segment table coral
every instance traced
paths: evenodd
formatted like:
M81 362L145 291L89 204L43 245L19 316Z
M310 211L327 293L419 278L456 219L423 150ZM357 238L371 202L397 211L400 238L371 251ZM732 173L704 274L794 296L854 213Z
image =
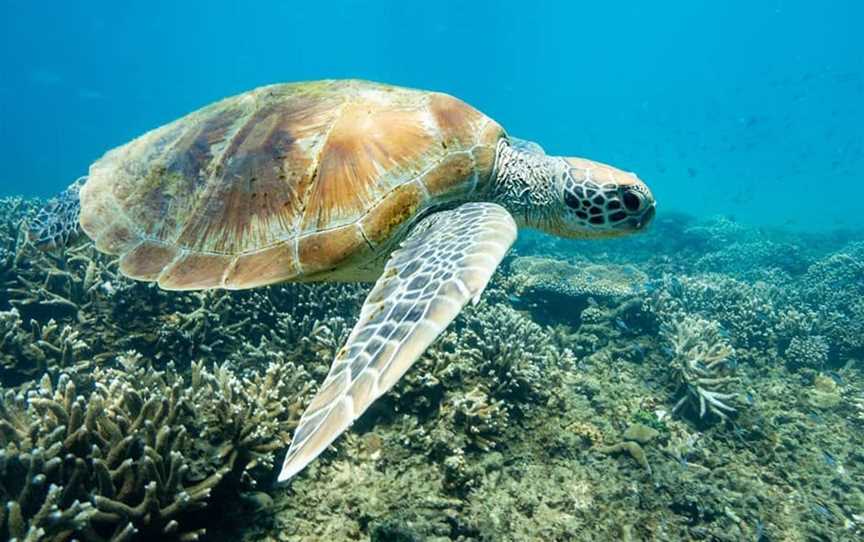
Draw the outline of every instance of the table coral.
M641 291L647 278L642 272L633 266L619 265L599 265L588 262L571 263L537 256L516 257L510 264L506 284L516 296L544 297L543 296L586 300L590 296L598 299L627 297Z

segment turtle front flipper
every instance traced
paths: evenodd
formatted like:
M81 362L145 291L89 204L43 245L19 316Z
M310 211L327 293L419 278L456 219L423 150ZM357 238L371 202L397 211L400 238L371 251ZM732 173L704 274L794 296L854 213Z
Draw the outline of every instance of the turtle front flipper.
M469 300L477 301L498 265L516 238L516 224L504 207L491 203L467 203L453 210L438 212L420 221L399 248L393 252L382 274L363 305L360 317L343 348L339 351L324 382L301 418L277 481L286 482L314 459L358 418L375 400L392 387L456 316Z
M27 232L30 240L39 248L48 249L67 246L80 236L81 230L79 225L80 207L80 200L79 191L88 177L81 177L60 194L47 202L27 224Z

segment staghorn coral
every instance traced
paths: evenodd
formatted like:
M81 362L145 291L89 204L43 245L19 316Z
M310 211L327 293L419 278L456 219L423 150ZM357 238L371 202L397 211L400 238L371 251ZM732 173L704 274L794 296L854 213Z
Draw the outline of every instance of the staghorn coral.
M23 260L4 292L26 322L32 321L43 327L53 318L60 325L71 325L87 338L90 349L97 358L109 358L127 350L138 350L161 366L172 360L187 367L192 359L205 359L209 364L231 358L239 360L238 352L242 347L254 355L254 347L285 350L294 359L301 359L317 351L319 357L330 358L349 325L341 315L347 307L359 307L368 285L285 285L240 292L210 291L189 293L165 292L154 285L130 280L120 274L113 260L97 252L91 243L85 241L66 250L39 250L30 242L22 248Z
M84 243L65 251L41 251L28 241L22 249L28 265L16 275L14 284L9 287L10 304L30 314L46 314L70 316L80 323L86 323L93 303L101 299L104 294L104 283L119 280L116 272L110 269L110 261L104 256L97 254L91 243Z
M266 476L273 467L276 452L280 451L290 443L289 431L296 427L305 405L311 398L314 383L305 369L282 360L269 363L264 370L245 377L238 376L225 364L208 371L201 362L192 364L189 393L191 398L197 405L203 428L201 436L211 443L220 459L231 458L233 471L242 477L243 483L253 486L257 483L250 473L259 467Z
M497 446L496 439L500 437L504 432L503 424L508 420L508 406L504 401L492 399L479 385L468 391L453 393L442 407L448 425L467 437L467 444L483 451L489 451Z
M197 540L207 531L194 517L194 512L209 506L212 492L229 481L238 489L251 482L251 469L272 465L274 451L288 442L287 435L299 418L301 398L286 389L296 383L294 365L275 362L260 374L240 379L224 366L211 372L196 363L190 383L172 370L156 371L134 351L117 360L123 368L97 368L89 378L88 391L83 394L69 373L62 372L56 380L44 376L38 385L26 385L20 391L7 390L0 409L0 442L6 467L0 485L3 500L19 504L6 520L9 537L31 532L32 539L68 540L74 538L125 540ZM45 506L52 510L47 520L66 518L57 525L45 525Z
M22 248L25 244L25 237L22 231L22 224L31 210L32 204L20 198L0 198L0 309L3 309L8 302L8 294L6 290L14 281L17 273L24 260L24 252Z
M43 325L33 319L26 326L16 308L11 310L0 312L0 380L8 385L18 383L24 379L37 377L47 371L63 367L69 368L74 365L87 366L90 360L86 357L89 347L81 338L79 330L69 325L61 325L52 319Z
M550 374L573 366L576 362L571 351L555 346L548 329L533 322L523 314L506 305L483 302L466 310L426 353L411 372L403 378L404 384L391 395L401 408L417 412L428 412L448 391L458 389L461 394L477 384L490 399L503 401L512 415L519 417L533 404L542 403L549 395L547 383Z
M10 486L3 488L2 493L8 500L0 510L0 533L4 533L10 541L21 541L34 542L42 540L67 540L76 532L80 532L86 529L95 512L92 504L76 500L68 504L63 505L64 493L63 488L53 484L46 486L46 476L40 472L44 461L40 452L9 457L5 451L0 450L0 479L4 484L11 480L18 483L19 487Z
M224 466L195 481L189 478L187 427L181 420L186 404L179 382L168 384L163 375L138 372L134 380L118 373L112 378L96 376L97 386L86 398L78 394L77 387L65 373L54 383L46 376L38 386L14 395L7 394L6 401L28 406L13 419L4 411L3 443L8 457L23 461L29 450L37 459L38 475L64 492L59 507L87 501L93 502L93 510L85 522L58 540L85 535L90 531L113 540L130 540L136 536L195 540L205 531L201 528L182 529L178 520L182 513L203 507L214 487L229 469ZM38 515L23 518L33 528L38 528Z
M21 202L8 230L0 219L0 245L18 253L17 263L0 269L0 310L10 312L9 300L37 299L16 305L20 345L32 337L31 322L45 330L53 318L57 332L67 327L89 346L65 368L56 356L44 363L53 382L66 373L86 402L94 391L94 377L115 379L114 357L131 364L129 381L150 393L140 370L148 365L182 387L189 409L180 417L187 430L183 445L192 484L230 463L231 468L212 490L203 511L185 510L177 514L178 532L196 532L206 512L209 538L220 539L223 521L236 521L241 533L226 533L222 539L434 540L613 539L839 539L860 537L862 526L861 452L853 445L863 437L860 323L864 320L855 270L861 254L847 236L798 236L785 247L730 229L724 246L711 245L710 233L674 237L694 223L668 219L663 230L632 239L584 244L577 251L597 268L639 261L639 274L657 278L633 295L618 297L527 290L515 299L506 273L499 273L479 306L467 309L397 386L335 444L340 454L327 453L286 490L267 495L276 444L286 442L313 382L319 383L369 287L348 285L285 285L244 292L170 293L117 276L115 264L85 245L44 255L22 240L16 245L17 223L32 207ZM721 427L669 418L664 392L668 363L656 329L688 313L722 325L718 333L741 358L742 402L734 422ZM93 499L63 498L71 485L29 476L34 450L2 450L0 479L12 504L13 532L3 523L0 536L87 539L86 531L105 537L114 524L94 522ZM653 471L650 481L635 461L594 452L637 420L662 432L643 452ZM790 364L789 355L823 343L829 344L824 378ZM32 420L26 401L1 416L10 426L28 429ZM573 263L573 244L561 243L562 267L578 273L588 265ZM68 308L45 292L30 293L20 278L76 304ZM125 355L127 349L140 350L151 365ZM89 267L94 288L82 289ZM801 263L813 261L808 273L801 273ZM21 380L42 375L28 370Z
M684 406L698 404L698 414L701 419L710 412L725 420L728 412L732 412L736 409L725 402L737 395L725 391L731 384L737 382L736 378L730 375L731 370L728 362L734 354L734 349L720 336L718 324L696 317L688 316L661 327L661 333L666 341L671 345L669 365L670 377L676 389L675 393L679 398L672 410L676 412Z

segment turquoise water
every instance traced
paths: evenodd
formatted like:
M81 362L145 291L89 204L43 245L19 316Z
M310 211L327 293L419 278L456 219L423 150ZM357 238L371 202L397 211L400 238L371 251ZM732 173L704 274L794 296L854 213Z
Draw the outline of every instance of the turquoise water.
M462 542L693 540L740 542L864 540L864 196L864 3L857 1L670 2L356 1L0 1L0 541L116 540ZM355 77L453 94L498 120L512 135L539 143L549 154L586 157L638 173L657 197L656 218L637 186L583 197L626 219L640 234L611 239L568 239L525 229L505 256L514 232L501 208L474 203L422 217L376 286L371 283L272 284L303 267L300 279L332 279L353 249L345 227L285 239L283 224L258 219L297 202L269 192L241 150L218 163L229 189L185 208L202 137L174 162L186 175L184 185L158 164L106 191L61 192L107 150L222 98L273 82ZM545 158L501 150L502 179L529 179ZM287 484L275 483L291 444L302 448ZM238 244L274 234L279 238L259 252ZM485 273L492 277L474 304L466 293ZM368 213L362 225L381 232L393 223ZM330 191L347 191L351 177L335 175ZM572 207L581 187L568 187L562 201ZM93 175L88 187L109 185L118 179ZM357 252L378 241L363 229ZM500 198L518 218L524 202ZM372 137L369 154L388 147ZM186 222L178 240L175 217ZM124 204L122 216L104 212Z
M859 37L864 5L852 0L823 3L783 0L759 2L610 2L414 1L244 2L93 1L88 3L0 1L0 161L3 165L0 193L52 194L83 173L106 150L217 99L268 83L325 78L357 77L448 92L466 100L502 123L510 133L539 142L553 153L591 157L635 171L652 185L663 210L682 209L697 216L723 214L753 224L782 224L808 230L855 224L864 202L851 186L864 176L864 41Z

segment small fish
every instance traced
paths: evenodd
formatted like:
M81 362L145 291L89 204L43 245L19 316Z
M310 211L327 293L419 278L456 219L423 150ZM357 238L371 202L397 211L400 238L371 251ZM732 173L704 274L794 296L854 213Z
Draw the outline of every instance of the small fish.
M645 351L644 346L643 348L641 344L637 343L633 345L633 350L639 355L640 359L644 359L645 357Z
M833 515L825 506L821 505L814 505L813 510L824 519L828 520L832 519Z
M761 520L757 520L756 525L755 542L761 542L764 536L764 524Z
M728 330L722 327L720 327L718 333L721 337L729 339L730 335L730 334Z
M598 303L595 298L591 297L590 296L587 300L588 304L592 307L597 307L598 305Z
M755 400L752 394L753 393L747 392L745 396L745 399L749 406L750 404L751 406L755 404Z
M840 385L844 385L844 381L842 377L838 372L834 371L830 371L826 374L837 384Z
M822 418L818 413L814 412L810 412L808 415L808 419L813 422L817 424L821 424L822 422Z
M830 467L834 468L837 464L836 460L829 452L823 451L822 454L823 454L823 458L826 464Z
M675 354L674 350L670 347L669 346L665 346L660 349L667 355L670 356L674 356Z
M616 318L615 323L617 327L623 331L629 331L629 328L625 322L619 317L620 318Z
M523 301L522 300L518 295L514 294L509 294L508 296L508 300L512 303L520 303Z
M739 119L739 123L743 125L747 128L751 128L759 124L761 119L755 115L749 115Z

